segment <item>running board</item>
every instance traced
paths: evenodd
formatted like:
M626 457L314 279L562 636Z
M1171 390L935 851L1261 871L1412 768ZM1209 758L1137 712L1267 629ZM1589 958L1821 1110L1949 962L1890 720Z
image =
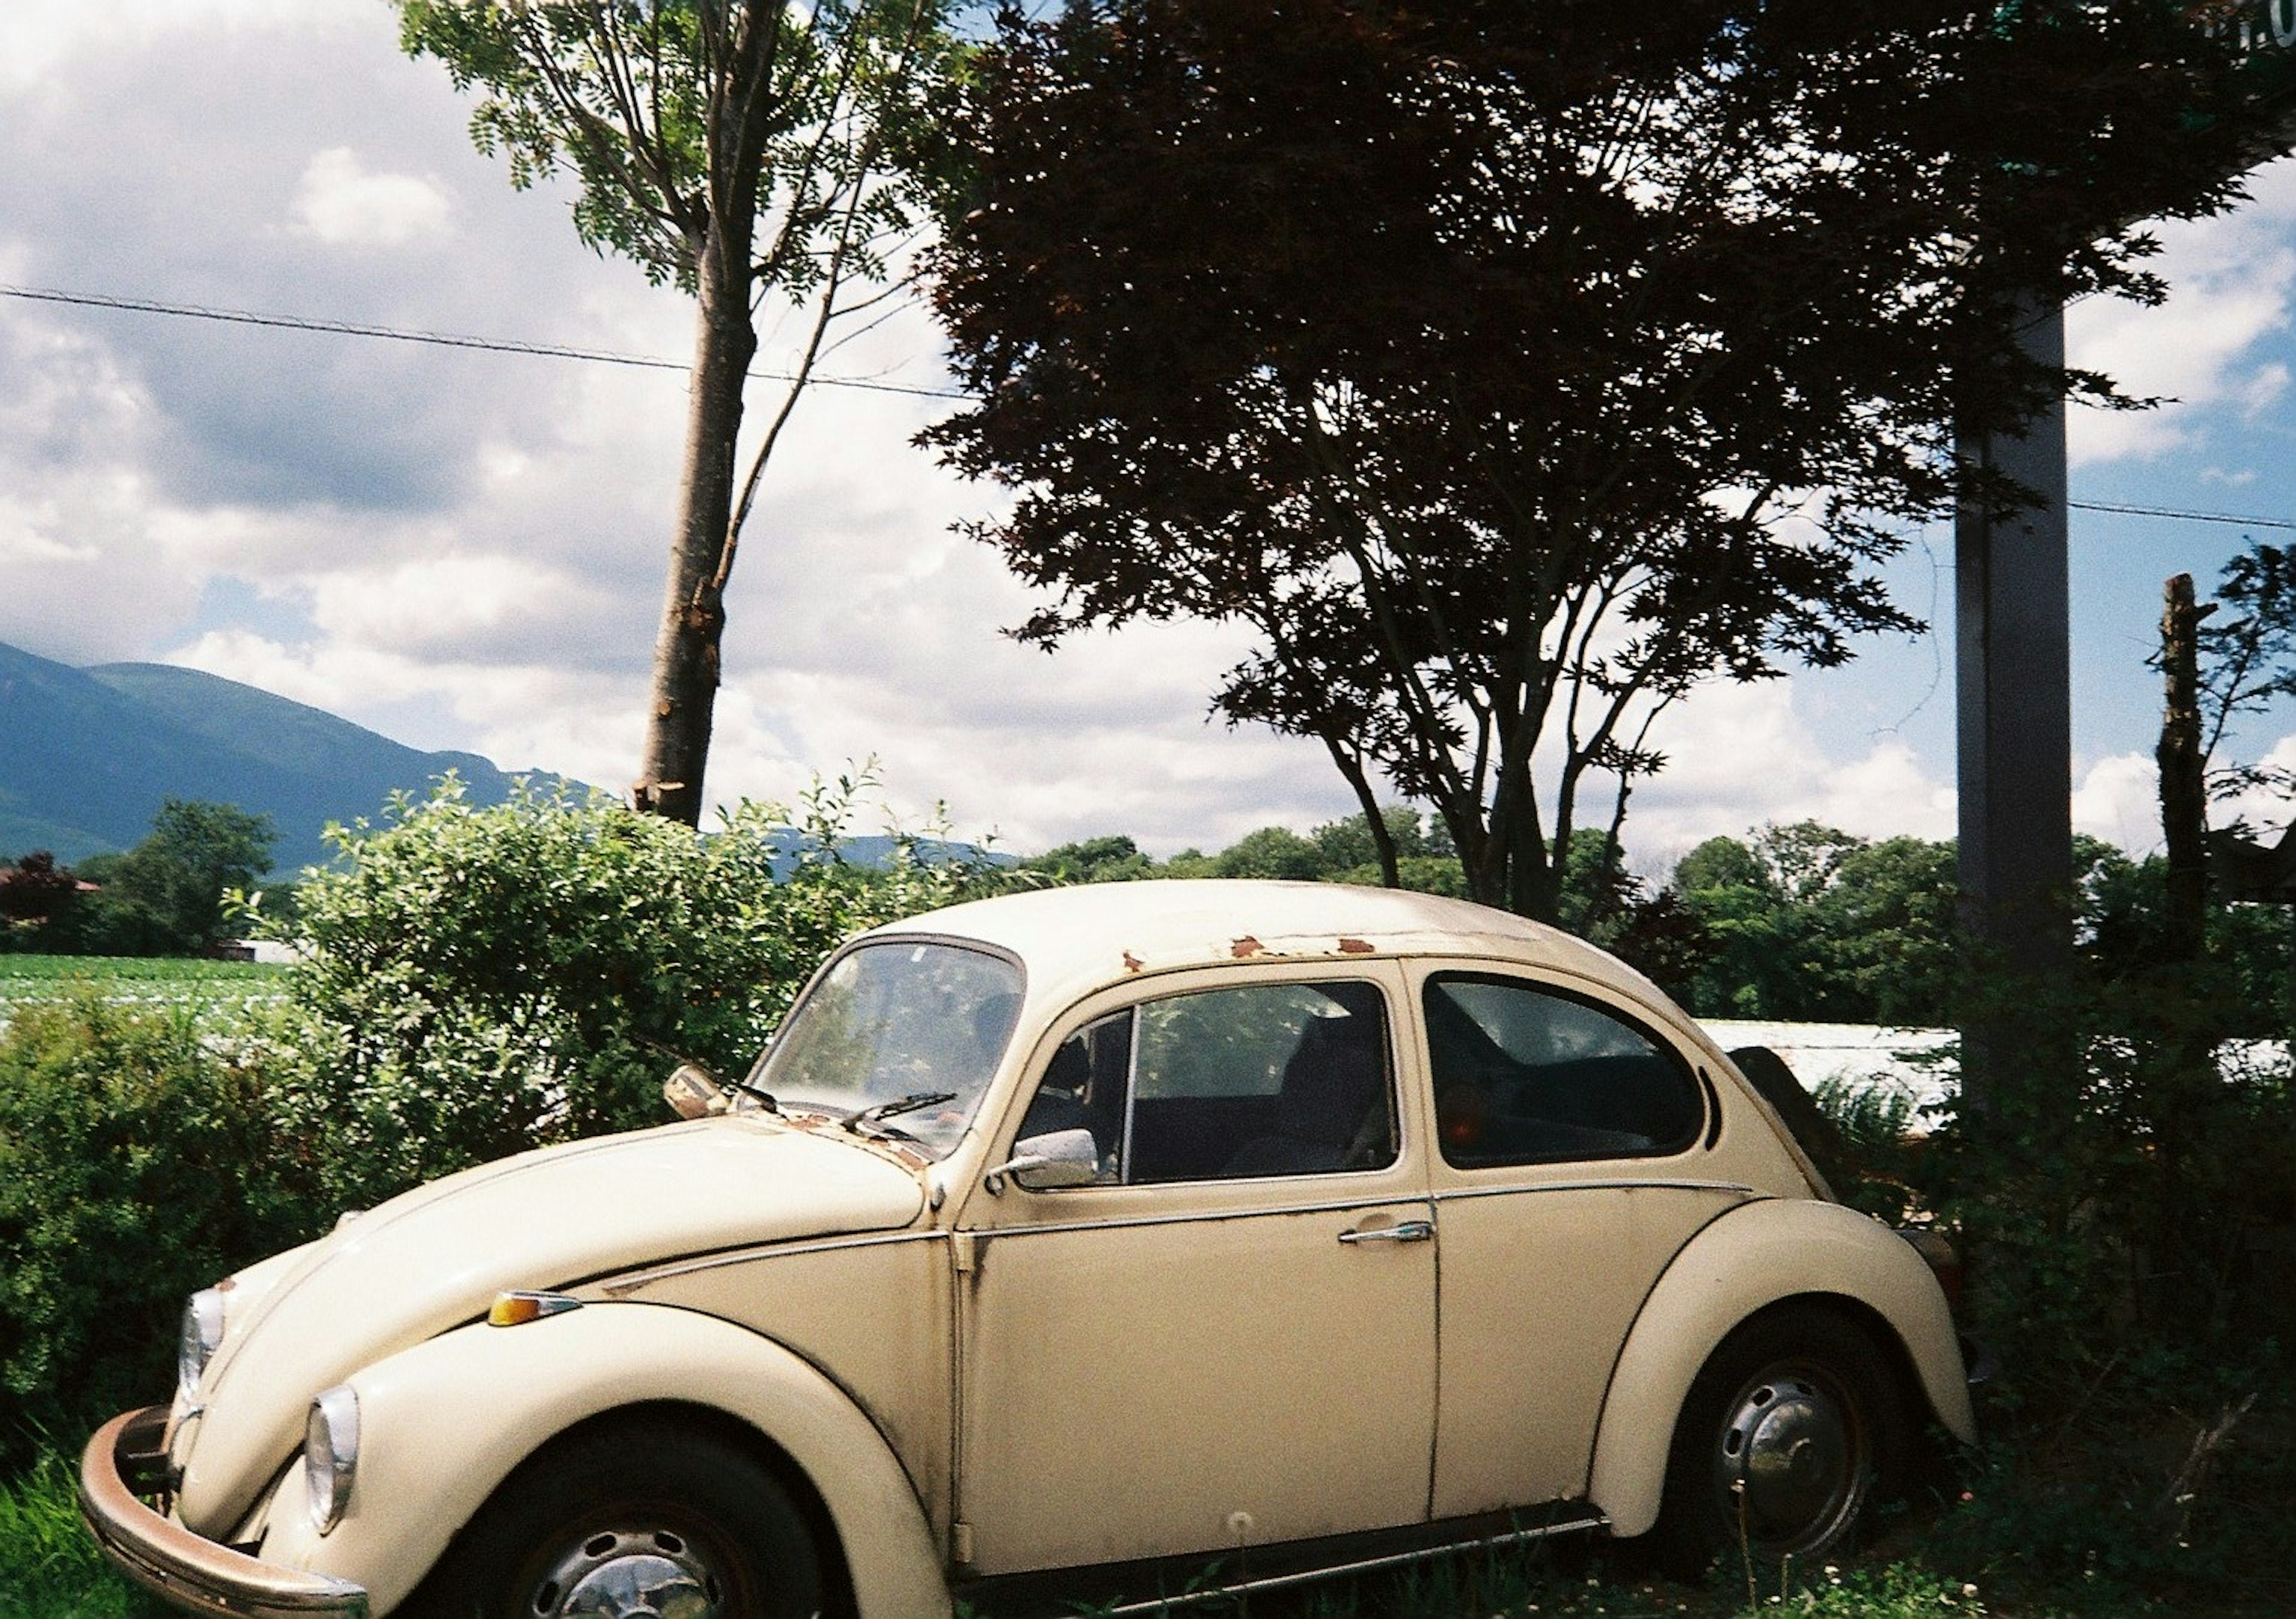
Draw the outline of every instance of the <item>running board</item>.
M1137 1590L1142 1575L1152 1570L1181 1585L1175 1593L1143 1599L1116 1599L1092 1606L1088 1611L1109 1619L1181 1612L1205 1602L1239 1599L1335 1578L1356 1576L1464 1553L1529 1544L1560 1536L1608 1528L1608 1517L1590 1509L1534 1526L1522 1526L1520 1515L1486 1515L1463 1520L1255 1549L1254 1557L1285 1565L1280 1571L1247 1578L1220 1578L1226 1558L1163 1559L1146 1565L1119 1565L983 1579L963 1586L960 1592L968 1601L1004 1612L1004 1602L1026 1591L1064 1602L1059 1612L1074 1612L1080 1585L1108 1593L1125 1582ZM1403 1541L1416 1542L1389 1550L1374 1550Z

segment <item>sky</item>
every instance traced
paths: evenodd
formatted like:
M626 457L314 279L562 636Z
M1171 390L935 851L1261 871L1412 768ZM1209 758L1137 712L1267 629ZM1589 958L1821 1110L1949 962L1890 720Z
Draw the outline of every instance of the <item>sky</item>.
M0 641L76 666L133 659L193 666L319 706L421 748L458 748L620 789L635 776L677 467L685 379L676 372L162 316L0 295ZM381 0L8 0L0 23L0 284L678 358L691 350L691 305L578 242L562 187L519 192L467 137L471 105L437 63L405 58ZM950 401L856 387L810 390L767 477L733 579L708 797L789 799L812 779L875 760L892 815L915 827L943 804L954 830L1023 854L1079 837L1125 831L1155 853L1222 846L1261 824L1306 829L1357 807L1319 747L1210 717L1209 693L1245 642L1218 626L1158 625L1078 639L1047 655L1008 640L1033 599L962 526L997 511L997 492L955 478L910 442ZM2155 310L2093 300L2069 312L2069 358L2172 403L2140 414L2078 413L2071 425L2075 824L2140 853L2159 845L2151 772L2160 679L2148 668L2166 576L2190 571L2205 592L2247 537L2288 544L2284 530L2081 511L2083 503L2296 519L2296 162L2252 176L2253 200L2225 218L2160 229L2172 298ZM1871 642L1848 668L1699 691L1661 723L1669 769L1637 789L1626 839L1636 866L1656 874L1702 838L1812 817L1864 836L1950 837L1954 827L1951 534L1921 531L1889 577L1927 634ZM824 374L926 390L947 387L932 323L913 308L830 356ZM2233 739L2238 757L2296 759L2296 715L2268 715ZM763 364L795 339L795 319L775 321Z

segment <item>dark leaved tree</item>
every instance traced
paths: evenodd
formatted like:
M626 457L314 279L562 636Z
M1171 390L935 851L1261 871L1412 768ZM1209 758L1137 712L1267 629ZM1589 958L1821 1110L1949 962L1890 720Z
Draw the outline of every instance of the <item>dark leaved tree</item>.
M1081 627L1183 615L1248 626L1257 645L1215 695L1222 712L1321 741L1371 817L1382 779L1437 813L1477 898L1554 920L1590 788L1613 847L1632 785L1664 765L1653 722L1699 683L1841 662L1858 635L1912 626L1874 576L1906 525L1961 497L2009 503L2018 492L1954 465L1951 432L2011 426L2061 386L2105 397L2103 380L2043 369L1999 338L2029 290L2154 295L2143 236L2097 222L2223 201L2216 109L2234 97L2233 56L2175 4L1683 4L1653 8L1521 0L1416 8L1358 0L1105 0L1035 23L1008 12L978 76L963 134L977 151L978 187L935 257L936 294L960 374L979 399L924 436L954 466L1014 490L1010 513L978 527L1049 601L1019 632L1047 646Z

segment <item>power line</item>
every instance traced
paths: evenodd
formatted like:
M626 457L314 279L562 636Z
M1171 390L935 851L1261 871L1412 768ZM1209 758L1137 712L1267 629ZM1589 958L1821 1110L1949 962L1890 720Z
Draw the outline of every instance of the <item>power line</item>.
M2067 501L2069 508L2114 514L2136 515L2238 527L2281 529L2296 529L2296 519L2251 517L2115 503Z
M626 352L391 327L373 324L0 283L0 296L32 301L102 308L280 329L368 338L474 350L577 360L639 368L685 372L691 369L687 362ZM811 384L933 398L961 399L969 397L960 392L860 379L815 376ZM791 373L759 370L748 373L763 380L795 381Z

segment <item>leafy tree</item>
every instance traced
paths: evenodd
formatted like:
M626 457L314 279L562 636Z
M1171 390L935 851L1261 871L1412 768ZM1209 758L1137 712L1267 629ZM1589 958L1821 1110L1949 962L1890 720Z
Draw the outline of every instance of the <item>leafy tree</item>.
M231 805L168 798L155 816L151 833L127 853L98 854L82 863L78 874L95 887L62 917L54 948L70 953L126 955L195 954L233 932L228 896L248 888L271 869L275 833L268 814L251 814Z
M1951 433L2013 426L2064 384L2105 397L2103 380L2046 370L1999 339L2019 294L2159 293L2138 266L2148 244L2099 220L2218 204L2222 134L2201 118L2230 100L2234 60L2176 4L1860 7L1689 4L1658 10L1490 0L1412 12L1355 0L1102 0L1034 25L1006 12L966 114L980 186L936 255L937 301L975 404L925 435L953 465L1016 490L1010 513L977 529L1053 599L1020 632L1047 645L1086 626L1185 615L1248 626L1259 644L1216 695L1225 713L1321 740L1369 814L1379 776L1436 812L1456 845L1472 894L1549 920L1558 917L1584 789L1609 781L1612 838L1634 781L1663 766L1653 723L1701 681L1841 662L1858 634L1909 626L1870 571L1900 544L1897 527L1962 495L2005 505L2016 493L1951 462Z
M734 0L398 0L405 49L443 61L458 88L483 87L471 131L480 150L506 153L514 186L568 169L580 186L573 222L586 244L628 256L654 283L673 282L696 298L696 335L679 495L640 778L632 790L639 807L698 826L725 624L724 593L758 483L833 322L882 297L853 290L884 279L898 241L914 227L933 157L924 105L953 61L941 0L816 0L806 6ZM788 388L742 472L737 456L759 302L775 295L811 311Z
M1140 879L1155 874L1155 863L1129 836L1113 835L1074 841L1019 863L1023 871L1040 872L1060 883L1088 883Z
M1311 881L1325 876L1326 867L1317 844L1283 827L1270 825L1250 832L1218 855L1214 863L1216 874L1225 879L1266 879Z
M1950 1022L1958 980L1954 844L1906 838L1874 842L1812 822L1763 828L1750 843L1718 837L1696 846L1677 863L1673 880L1684 907L1705 928L1712 950L1690 978L1689 1005L1703 1015L1933 1026Z

